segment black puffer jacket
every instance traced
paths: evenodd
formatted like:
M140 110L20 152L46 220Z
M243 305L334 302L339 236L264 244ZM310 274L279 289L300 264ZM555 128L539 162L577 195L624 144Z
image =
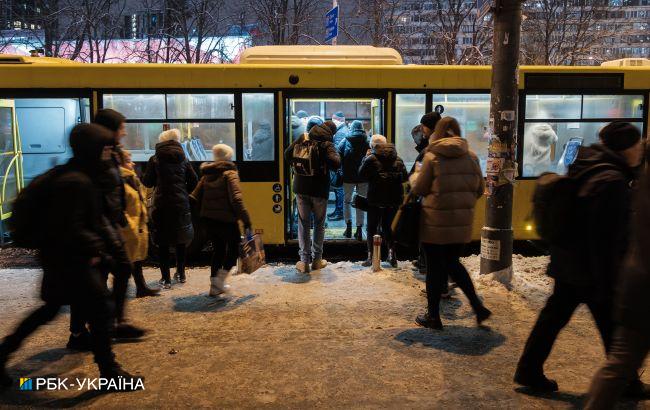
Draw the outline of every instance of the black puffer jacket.
M551 247L551 261L548 268L548 274L558 280L594 290L594 296L601 300L613 298L617 276L627 249L631 211L631 186L635 176L635 171L629 167L623 157L601 145L593 145L580 151L577 161L569 169L569 175L574 175L596 164L610 163L614 168L596 172L583 181L578 192L578 215L582 215L575 228L581 234L576 250L567 251Z
M338 150L342 160L343 178L343 182L354 184L364 182L359 175L359 167L369 148L366 131L362 130L353 130L341 143L338 148Z
M312 176L294 175L293 186L294 193L304 195L322 198L328 198L330 189L330 179L328 171L340 169L341 163L341 159L339 154L333 143L333 136L332 132L326 123L311 128L309 132L309 139L318 142L319 156L321 162L320 166L324 172L319 175ZM291 144L285 151L285 160L290 163L293 158L294 146L304 140L304 135Z
M403 197L403 183L408 180L408 175L404 163L398 156L394 144L379 144L374 148L372 153L363 160L359 170L359 174L361 178L369 183L367 197L369 205L377 207L397 207L402 203Z
M101 188L103 195L103 204L104 212L109 222L116 227L123 227L127 225L127 221L125 215L126 200L124 186L119 167L119 151L122 149L121 146L114 146L110 160L104 161L104 166L105 172L99 174L94 182Z
M150 158L142 181L145 186L155 189L152 212L151 214L155 229L154 236L159 241L163 241L170 244L189 244L193 237L193 229L190 208L189 195L197 184L197 176L190 163L186 158L180 143L173 141L166 141L156 145L156 154Z

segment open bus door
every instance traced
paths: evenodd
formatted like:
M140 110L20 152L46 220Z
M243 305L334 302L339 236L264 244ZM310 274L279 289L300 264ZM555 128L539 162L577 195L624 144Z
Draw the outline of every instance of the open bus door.
M0 99L0 243L4 244L6 237L5 238L6 221L11 215L11 206L18 193L23 186L22 171L22 156L21 145L19 137L14 102L11 100Z

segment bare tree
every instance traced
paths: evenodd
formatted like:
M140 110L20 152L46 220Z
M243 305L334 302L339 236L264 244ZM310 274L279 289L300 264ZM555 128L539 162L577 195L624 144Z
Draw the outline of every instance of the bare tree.
M294 45L305 41L310 42L318 42L313 35L312 29L314 16L320 16L319 10L319 6L323 2L316 0L250 0L245 4L254 14L263 34L268 37L270 44L277 45ZM322 25L319 20L318 28Z
M412 32L408 30L404 30L405 26L404 23L408 17L408 12L404 7L404 0L357 0L355 4L355 11L356 19L351 19L350 23L343 21L342 30L355 44L367 44L379 47L391 47L396 49L401 52L409 45L409 38Z
M80 56L84 61L91 62L103 63L107 61L107 57L112 41L118 38L122 27L121 25L126 5L125 0L81 0L81 6L84 31L84 44L88 46L84 54Z

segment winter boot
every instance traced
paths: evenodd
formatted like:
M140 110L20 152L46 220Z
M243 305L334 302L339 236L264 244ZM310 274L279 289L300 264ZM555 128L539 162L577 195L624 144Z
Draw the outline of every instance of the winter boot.
M348 239L352 237L352 221L347 221L346 224L346 229L344 232L343 236Z
M159 289L154 289L147 286L143 273L141 269L133 269L133 275L134 281L136 285L136 297L139 298L150 296L159 296Z
M309 274L311 271L310 264L306 262L300 261L296 264L296 269L299 273L304 274Z
M227 292L229 290L230 286L226 285L226 279L230 276L230 272L223 269L220 269L217 273L215 284L217 290L221 293Z
M368 252L368 256L366 260L363 263L362 261L362 266L364 267L368 267L372 266L372 252Z
M117 323L113 329L112 337L116 339L138 339L144 336L147 332L146 330L124 322L120 322L122 323Z
M168 267L164 268L165 267L161 267L161 270L162 278L160 282L164 290L165 289L171 289L171 284L170 271Z
M217 276L212 276L214 277L210 277L210 283L209 296L211 297L215 297L224 292L218 287L219 281Z
M335 210L332 214L328 215L328 219L331 221L340 221L344 219L344 217L343 212L339 210Z
M553 392L558 391L559 387L556 381L547 378L543 373L537 374L531 374L524 371L518 368L515 374L514 378L514 382L520 385L527 387L536 392Z
M363 239L362 226L360 225L356 227L356 230L354 236L355 240L359 241L363 241Z
M91 334L87 331L82 332L76 335L73 333L70 334L68 342L66 346L67 349L77 351L91 351Z
M388 261L393 269L398 267L398 264L395 251L393 248L390 248L388 254L389 252Z
M438 330L442 330L443 326L440 317L432 317L427 313L417 316L415 320L418 325L428 328Z
M476 317L477 324L480 325L491 316L492 312L484 306L480 305L475 309Z
M312 271L316 271L325 268L327 265L327 261L323 259L317 259L312 262L311 269Z

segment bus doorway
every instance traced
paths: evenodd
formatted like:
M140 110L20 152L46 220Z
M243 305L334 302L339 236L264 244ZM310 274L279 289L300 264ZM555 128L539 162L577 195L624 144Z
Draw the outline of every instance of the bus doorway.
M359 135L359 122L362 127L368 142L373 134L384 134L385 129L384 97L349 97L345 96L328 98L319 97L311 96L289 96L286 101L286 122L287 126L285 146L289 145L305 128L312 117L319 117L324 120L334 120L338 127L338 131L334 141L341 147L350 134L350 128L356 127L355 135ZM362 226L363 235L362 240L366 240L365 213L357 213L355 208L351 207L350 202L356 192L356 186L342 186L337 188L330 187L327 209L325 240L355 241L354 235L357 226ZM293 177L293 171L288 167L286 186L288 199L287 226L288 240L297 240L298 226L298 213L292 181ZM348 220L350 220L353 230L351 239L344 235Z

